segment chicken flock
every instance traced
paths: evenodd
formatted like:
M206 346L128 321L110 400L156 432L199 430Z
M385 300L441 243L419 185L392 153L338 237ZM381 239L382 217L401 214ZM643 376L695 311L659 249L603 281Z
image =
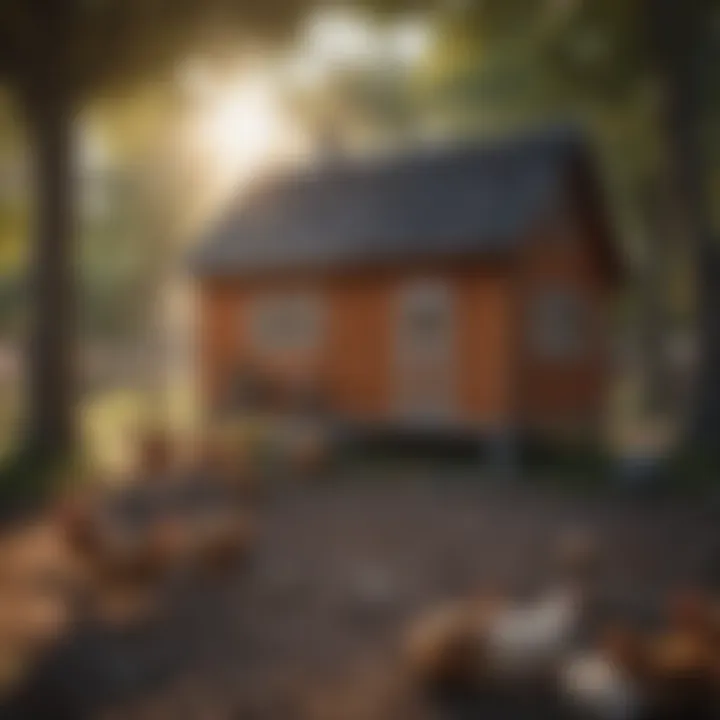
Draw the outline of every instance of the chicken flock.
M519 693L545 689L572 715L597 720L639 720L720 718L720 601L697 588L680 589L668 598L661 619L650 628L639 628L618 616L597 621L597 604L592 585L600 555L596 542L576 535L561 541L556 580L532 598L518 601L499 593L486 593L431 609L412 622L402 643L412 680L426 689L436 691L470 690L478 693L499 687Z
M117 492L95 483L60 500L40 522L7 532L0 538L0 692L13 686L27 666L79 619L92 618L121 627L144 621L160 608L162 596L179 579L201 575L216 577L235 570L252 555L257 536L258 471L245 446L227 437L206 437L190 462L179 468L174 447L163 433L150 433L141 439L137 468ZM598 618L597 576L604 559L598 538L585 531L563 534L552 549L549 582L533 597L520 600L498 590L434 606L413 620L400 634L401 664L398 670L415 689L442 693L457 690L479 694L498 688L517 693L543 688L576 716L598 720L639 720L720 718L720 601L697 588L680 590L667 599L661 621L643 629L611 614ZM295 469L299 474L319 472L327 463L327 451L314 435L296 437Z
M167 436L154 432L140 438L137 467L116 489L98 481L73 489L32 522L5 529L0 541L0 693L10 691L31 663L78 622L95 621L121 628L144 622L159 609L164 592L172 591L173 583L186 577L222 575L236 568L249 557L256 538L255 486L250 469L215 436L204 441L192 460L180 467L174 447Z

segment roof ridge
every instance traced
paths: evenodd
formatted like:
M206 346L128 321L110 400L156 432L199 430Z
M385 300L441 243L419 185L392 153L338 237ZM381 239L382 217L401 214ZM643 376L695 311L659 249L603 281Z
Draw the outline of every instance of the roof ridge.
M557 200L562 172L577 150L587 146L581 133L558 125L499 139L450 144L364 161L355 160L269 176L244 198L242 203L235 202L194 256L195 269L201 272L233 272L289 266L323 264L386 258L390 255L401 255L475 252L507 248Z

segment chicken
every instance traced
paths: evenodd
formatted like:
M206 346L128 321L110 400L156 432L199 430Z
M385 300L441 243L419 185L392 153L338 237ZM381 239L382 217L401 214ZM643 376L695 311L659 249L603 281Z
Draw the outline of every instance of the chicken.
M561 696L571 707L596 720L634 720L643 716L649 705L647 662L646 648L643 639L626 628L614 626L605 630L600 648L570 656L563 664L558 678Z
M40 649L57 640L68 629L71 618L71 609L69 599L58 593L47 588L34 586L32 579L23 586L16 587L11 590L4 588L0 594L0 636L5 646L16 647L21 646L34 650Z
M156 604L157 595L168 566L165 539L162 535L142 534L120 527L106 528L100 552L94 559L92 570L92 584L90 596L90 610L97 618L115 625L124 625L147 617Z
M145 480L155 481L166 478L171 472L174 462L174 449L170 437L162 429L149 429L142 433L139 439L138 456L138 467L137 472L139 477Z
M0 540L0 693L22 678L26 669L46 650L62 638L71 628L75 615L75 567L59 534L57 525L44 519L6 531Z
M489 595L479 599L450 602L421 616L410 625L404 640L404 653L408 670L414 681L430 690L467 687L482 683L487 676L487 658L485 654L485 631L499 610L502 599Z
M148 551L160 573L169 571L175 568L181 567L190 556L192 542L190 529L187 523L181 518L170 516L158 519L148 531Z
M97 553L101 540L101 531L97 511L98 500L96 496L88 493L71 495L63 499L54 511L54 520L59 532L61 541L73 552L78 559L86 560Z
M589 653L572 659L564 669L561 676L561 689L574 708L582 710L583 715L600 720L633 720L640 717L642 705L638 691L619 668L601 654Z
M585 619L590 598L589 586L597 564L598 552L595 540L587 531L574 531L560 534L553 553L553 557L557 579L535 598L524 602L507 601L485 631L489 662L498 679L551 680L565 656L572 648Z
M709 599L698 591L684 591L674 596L668 606L666 628L652 637L643 638L627 629L613 628L606 632L599 649L570 659L565 665L560 675L560 684L566 699L591 717L610 720L631 720L638 717L675 718L714 717L712 708L718 699L718 652L714 644L712 606Z
M132 614L139 615L138 607L149 603L137 601L138 596L153 595L162 582L179 551L178 530L162 515L165 487L136 484L112 494L106 494L90 503L86 501L78 507L71 505L60 513L60 523L74 552L84 567L84 598L90 612L104 619L128 619Z
M690 712L710 704L717 691L716 671L718 660L718 652L714 637L713 603L705 594L697 590L685 590L671 597L667 611L668 628L652 640L650 651L650 665L654 690L658 705L672 712Z
M97 555L94 559L94 570L101 579L110 582L135 582L146 579L150 573L151 560L145 553L145 547L139 535L127 528L119 527L113 523L103 527L101 540Z
M490 663L498 678L522 679L549 677L564 656L571 648L576 637L583 610L581 596L571 587L559 587L550 590L533 601L522 603L509 603L499 612L486 630L485 640Z
M199 535L197 556L200 563L205 569L215 573L224 573L236 566L238 562L247 559L255 539L255 528L250 517L236 510L227 510L212 516L207 517L198 529Z
M595 557L595 548L586 535L581 542L563 537L557 551L557 565L562 574L561 579L533 600L521 602L496 594L446 606L420 620L412 629L407 643L411 665L416 678L452 678L466 682L468 675L477 679L479 670L484 679L499 682L523 680L552 680L563 659L572 647L584 616L587 598L586 579Z

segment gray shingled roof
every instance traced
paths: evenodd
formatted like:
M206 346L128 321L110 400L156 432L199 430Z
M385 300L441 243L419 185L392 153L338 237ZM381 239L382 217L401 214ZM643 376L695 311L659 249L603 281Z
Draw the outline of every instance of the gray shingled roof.
M511 250L557 201L569 162L585 149L580 136L572 131L556 129L485 145L428 149L413 154L372 161L332 160L311 169L265 179L229 209L192 257L193 270L200 274L237 274L267 270L328 267L373 262L387 262L403 258Z

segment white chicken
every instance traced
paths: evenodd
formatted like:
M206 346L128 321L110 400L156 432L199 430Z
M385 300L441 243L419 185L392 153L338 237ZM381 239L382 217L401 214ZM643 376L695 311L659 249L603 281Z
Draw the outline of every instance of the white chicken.
M484 639L489 665L500 679L531 679L550 678L573 647L584 620L589 596L587 583L596 559L595 540L586 532L573 531L560 536L555 551L558 579L535 599L523 602L506 602L487 625L487 618L483 618L480 633Z
M440 608L437 612L427 615L416 624L409 645L416 670L416 677L432 677L460 674L493 682L535 681L554 683L562 663L574 647L585 618L588 595L586 581L594 559L595 549L588 537L575 535L571 538L563 537L558 556L561 578L535 599L521 602L496 595L482 597Z
M641 689L623 669L610 658L599 652L593 651L570 658L560 674L559 681L561 693L575 709L596 720L633 720L641 715L645 702Z
M535 677L546 674L553 669L573 645L582 616L583 606L580 594L572 586L554 588L534 601L523 603L510 603L500 610L489 625L481 629L487 648L487 655L493 671L501 678Z
M572 646L581 613L581 606L572 590L557 589L532 602L518 603L490 596L443 605L422 617L412 626L407 645L414 676L421 681L461 681L466 683L531 681L544 679L551 682L558 667Z
M603 629L598 646L591 650L568 657L558 676L558 684L561 695L570 706L597 720L631 720L643 716L652 705L650 669L647 639L636 631L622 625L613 624Z

